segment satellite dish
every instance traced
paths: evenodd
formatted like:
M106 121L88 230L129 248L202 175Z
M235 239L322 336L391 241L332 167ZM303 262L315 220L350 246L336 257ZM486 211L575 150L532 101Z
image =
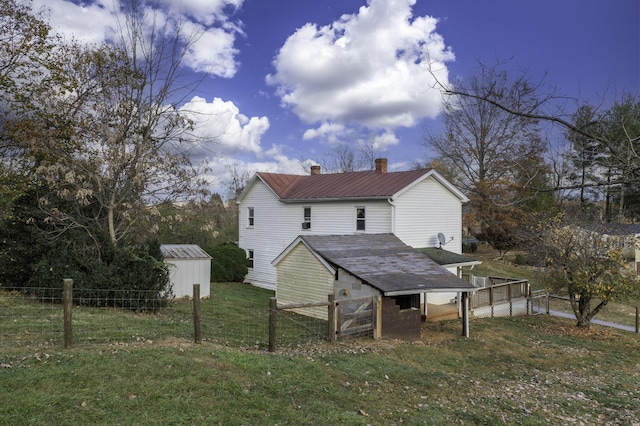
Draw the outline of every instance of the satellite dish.
M440 247L442 247L444 245L446 245L446 238L444 234L442 233L438 233L437 235L438 241L439 239Z

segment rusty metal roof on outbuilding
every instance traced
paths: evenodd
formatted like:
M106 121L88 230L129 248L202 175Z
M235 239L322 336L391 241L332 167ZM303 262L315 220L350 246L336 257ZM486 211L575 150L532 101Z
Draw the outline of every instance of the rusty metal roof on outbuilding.
M199 246L194 244L165 244L160 247L162 254L165 259L211 259L211 256Z
M321 174L304 176L260 172L256 175L275 192L281 200L313 200L391 197L428 173L429 169L409 171L382 173L373 171Z
M425 292L466 292L475 290L474 286L459 278L417 250L405 244L393 234L355 234L353 235L316 235L299 237L308 247L330 263L343 269L389 296Z

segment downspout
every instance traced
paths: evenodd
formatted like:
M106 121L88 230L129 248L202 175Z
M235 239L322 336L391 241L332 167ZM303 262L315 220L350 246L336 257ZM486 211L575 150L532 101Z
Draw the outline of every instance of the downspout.
M391 208L391 233L395 235L395 209L396 207L394 203L392 198L388 198L387 201L390 204Z

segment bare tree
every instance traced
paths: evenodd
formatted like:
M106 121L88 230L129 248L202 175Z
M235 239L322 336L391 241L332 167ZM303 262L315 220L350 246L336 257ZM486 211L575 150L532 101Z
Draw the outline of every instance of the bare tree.
M365 166L363 159L358 154L351 144L343 142L333 146L325 155L324 168L328 171L338 173L351 172L363 170Z
M457 182L471 199L471 210L481 231L487 233L489 227L497 227L499 217L503 227L505 217L512 217L517 206L527 195L524 189L539 181L545 144L540 135L537 119L513 114L482 100L486 92L495 93L508 104L516 104L527 110L534 110L538 101L534 87L524 78L510 79L508 73L483 66L479 75L473 76L466 82L459 82L455 92L444 92L452 94L444 105L443 118L446 130L440 134L426 131L424 144L434 150L440 163L445 164L459 176ZM461 93L471 94L467 96L458 95ZM537 164L531 163L536 158Z
M157 213L152 204L161 201L186 199L204 189L205 183L185 153L184 144L191 138L192 122L180 113L178 106L194 88L198 82L185 84L181 74L181 65L185 54L197 39L198 34L186 34L179 23L155 23L150 27L144 24L154 20L137 1L132 1L120 28L119 39L116 44L93 47L73 43L59 46L60 62L50 70L52 76L43 84L39 99L40 107L21 120L20 131L13 131L14 139L21 140L25 155L35 167L35 178L45 183L45 191L40 197L40 205L49 215L48 220L58 233L74 227L86 230L99 247L104 234L113 246L140 233L145 236L149 231L138 226L144 216Z
M355 138L349 142L342 142L334 145L325 154L324 164L326 170L339 173L369 170L375 170L375 159L382 157L383 149L375 132L371 131L365 137L359 138Z
M371 170L375 170L375 159L381 158L383 150L378 140L378 138L375 132L369 132L366 137L359 140L357 144L360 155L362 166L367 168Z
M228 191L228 198L232 200L236 199L238 195L242 192L253 173L249 169L241 167L238 163L235 162L226 166L227 174L223 184Z
M590 183L571 183L560 186L540 188L540 191L554 191L636 184L640 181L640 166L638 166L637 133L629 132L631 121L618 122L618 129L624 129L616 134L606 130L606 126L596 125L587 125L573 116L566 118L557 103L566 100L566 98L558 96L555 89L545 89L541 83L533 83L524 72L514 82L514 86L519 87L516 97L505 96L506 92L499 86L488 85L480 91L469 90L464 86L446 86L440 82L436 83L443 95L459 99L464 98L470 102L474 101L488 105L520 119L547 123L558 126L571 134L573 138L580 137L600 145L605 152L609 161L621 165L628 165L625 173L607 177ZM596 117L594 122L587 124L604 123L609 112L605 112ZM498 72L498 67L489 68L482 66L483 73L488 72L494 74Z

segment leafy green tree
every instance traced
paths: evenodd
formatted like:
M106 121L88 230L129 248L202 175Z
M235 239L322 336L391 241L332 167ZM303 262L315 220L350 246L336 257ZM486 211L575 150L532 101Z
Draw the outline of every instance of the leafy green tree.
M607 179L616 183L607 186L608 194L607 200L617 203L617 213L611 208L607 208L607 218L610 222L615 219L624 220L627 212L627 194L634 192L640 182L640 99L635 95L627 94L620 97L600 118L600 125L603 137L610 142L603 148L606 149L605 166L607 170Z
M18 96L19 91L6 91L6 97L11 100L13 113L4 120L3 148L22 165L21 170L33 180L44 182L49 191L39 195L40 206L61 230L82 229L98 244L98 233L106 233L112 246L131 239L145 240L148 231L140 226L144 218L157 212L149 206L161 201L185 200L204 190L205 184L200 169L192 164L186 154L193 141L193 123L180 112L178 105L191 93L197 82L185 84L180 73L182 60L199 35L185 33L183 27L170 22L156 25L150 32L146 26L150 19L141 1L131 1L118 37L114 43L96 46L48 39L55 56L24 64L41 72L29 81L28 98ZM65 200L66 209L59 208L56 198Z
M12 201L9 211L7 210L0 221L0 286L22 286L30 282L33 270L33 265L40 261L47 249L49 242L45 234L38 227L34 226L34 222L43 223L46 216L38 207L36 191L32 189L28 189Z
M57 120L67 139L66 143L46 146L54 161L43 163L37 168L37 178L44 179L53 191L41 196L41 204L46 210L53 196L76 201L78 206L94 204L102 211L98 216L82 217L79 207L69 211L49 209L50 217L64 227L83 227L84 221L94 219L98 229L106 231L113 246L140 230L135 226L142 216L154 213L148 206L157 201L186 199L204 187L204 181L199 177L199 173L179 147L191 125L170 103L166 95L170 87L155 89L158 69L144 69L124 51L107 46L96 50L81 51L68 61L74 71L68 73L77 89L67 97L55 99L49 110L65 116Z
M153 235L164 244L197 244L203 247L211 247L220 243L237 241L238 237L237 208L233 203L225 204L219 194L214 193L207 200L191 201L185 204L175 204L166 202L156 206L159 214L150 218L149 228L153 230Z
M494 249L499 251L499 258L503 258L506 253L516 248L521 241L518 228L518 223L512 219L514 219L512 215L506 214L495 214L492 221L485 226L484 230L476 234L478 238L490 244Z
M557 219L547 223L541 224L537 231L538 238L536 246L537 251L546 265L545 283L549 291L567 293L579 327L589 327L592 319L610 302L638 295L639 282L636 273L626 267L620 240L609 237L597 229L588 230L574 224L567 224Z
M567 155L570 167L570 171L567 177L569 184L577 186L579 193L579 201L581 206L585 206L591 197L590 194L590 186L602 180L602 167L603 146L597 141L583 134L567 130L567 138L571 143L570 149ZM572 119L574 125L585 130L594 131L597 124L595 108L589 105L582 105L574 114Z
M199 34L187 34L179 23L150 19L142 2L136 0L123 4L129 8L114 43L95 46L63 41L49 33L49 27L27 1L0 0L3 13L0 24L4 29L0 54L0 97L2 104L0 149L3 155L1 179L16 185L0 189L7 240L18 242L11 247L3 240L0 250L3 262L10 265L13 258L23 262L5 282L19 280L40 285L61 282L62 273L87 285L115 288L147 288L167 295L167 276L147 225L158 212L154 205L159 202L185 200L204 190L204 182L197 167L191 164L187 155L193 123L182 115L178 107L198 82L185 83L180 73L182 60ZM7 228L20 219L20 234ZM21 194L29 194L36 206L27 203ZM149 31L146 22L162 22Z
M30 0L0 0L0 155L2 159L0 163L0 220L4 219L12 210L13 201L27 192L29 185L28 175L24 171L24 159L19 155L20 151L11 138L9 128L16 115L29 111L30 100L34 97L35 82L43 81L47 73L47 65L54 61L56 38L50 35L50 27L46 22L42 13L32 12Z
M543 190L551 186L551 169L545 160L545 153L539 145L540 150L538 152L528 151L526 155L523 155L513 173L513 181L512 188L514 205L518 210L524 214L523 219L526 223L530 222L531 217L543 215L548 217L556 215L559 210L559 205L558 201L552 192Z

